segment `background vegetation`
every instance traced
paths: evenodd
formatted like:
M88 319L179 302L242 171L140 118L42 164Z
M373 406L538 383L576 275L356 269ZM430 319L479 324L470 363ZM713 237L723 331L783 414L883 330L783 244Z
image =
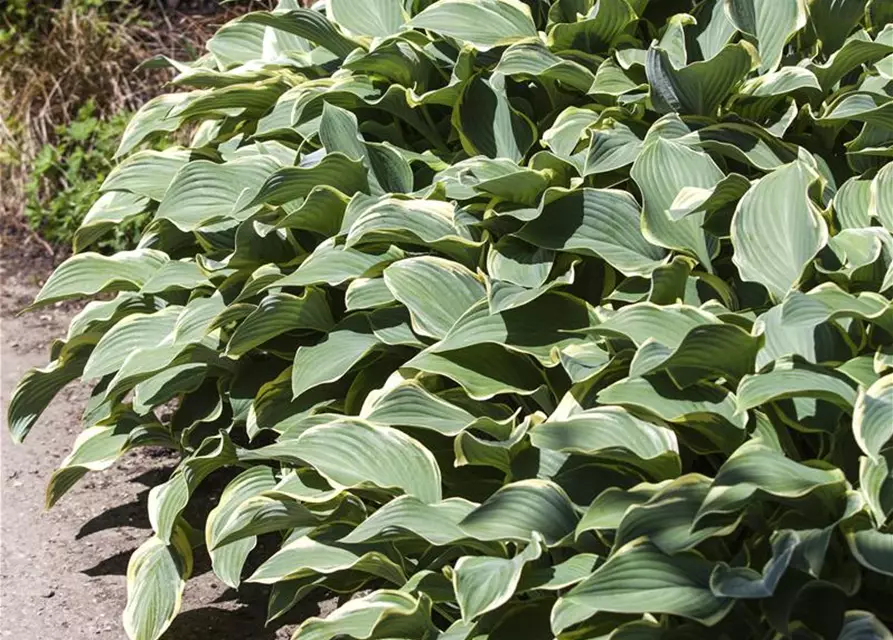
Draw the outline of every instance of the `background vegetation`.
M24 232L27 239L40 242L48 253L63 254L69 249L73 233L97 198L98 188L113 165L112 155L126 124L133 112L151 97L159 93L171 75L165 70L138 68L140 64L159 54L190 61L200 55L203 44L222 23L247 8L264 6L263 2L244 2L222 8L217 0L194 0L174 3L170 0L57 0L46 2L8 0L0 11L0 220L5 237ZM103 240L102 249L109 250L135 240L138 223L134 224Z

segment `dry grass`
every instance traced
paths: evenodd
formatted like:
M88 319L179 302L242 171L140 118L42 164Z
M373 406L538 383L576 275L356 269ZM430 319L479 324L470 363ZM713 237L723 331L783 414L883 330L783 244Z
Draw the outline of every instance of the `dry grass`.
M85 8L83 2L63 0L58 7L50 9L38 25L29 44L17 37L0 46L0 231L7 242L12 235L21 238L25 228L21 214L24 202L24 187L31 164L40 149L56 140L57 130L70 122L81 106L92 101L100 118L136 109L151 97L164 91L170 72L163 70L135 70L140 63L160 53L181 60L193 59L203 52L203 43L227 20L258 2L244 3L217 10L215 2L181 3L157 0L140 5L132 1L110 9Z

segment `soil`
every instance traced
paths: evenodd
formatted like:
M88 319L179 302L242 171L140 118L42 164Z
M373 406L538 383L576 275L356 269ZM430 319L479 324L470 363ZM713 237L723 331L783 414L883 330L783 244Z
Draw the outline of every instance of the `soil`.
M51 511L44 510L44 489L55 467L67 454L81 426L79 421L88 393L87 386L74 383L57 395L23 445L15 445L6 433L6 406L15 383L30 368L47 364L51 340L63 335L78 306L62 304L22 315L17 315L33 298L55 262L39 245L7 234L0 248L0 323L3 432L0 439L0 638L78 640L123 639L121 616L126 600L126 572L129 555L151 534L146 508L149 488L165 480L177 461L164 452L145 450L129 454L110 470L85 476ZM186 640L212 638L216 640L285 640L301 619L333 608L331 603L306 602L293 611L284 627L265 628L267 587L244 585L237 594L215 578L204 550L197 550L195 571L186 588L182 610L162 640ZM207 498L219 496L220 486L203 487Z

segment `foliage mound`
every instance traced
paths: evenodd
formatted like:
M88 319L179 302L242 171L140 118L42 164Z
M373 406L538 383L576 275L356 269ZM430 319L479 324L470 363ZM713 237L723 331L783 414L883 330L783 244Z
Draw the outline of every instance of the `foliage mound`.
M105 179L101 204L76 235L82 247L134 216L150 213L153 220L135 249L107 257L87 252L70 257L47 281L34 305L111 292L88 304L53 348L51 364L23 378L8 408L12 434L21 441L58 390L77 377L97 381L72 452L50 481L46 501L52 506L86 472L104 469L134 447L164 445L183 454L179 468L149 495L152 535L131 558L124 626L133 640L159 638L176 614L196 553L209 553L215 574L233 588L243 580L270 585L269 618L275 621L304 597L332 592L358 595L326 618L303 621L294 638L425 639L891 638L893 583L893 459L889 443L893 430L893 163L893 5L879 0L551 0L334 0L314 11L283 0L276 10L253 12L227 24L208 42L208 54L191 66L167 59L184 91L153 98L129 123L117 154L127 158ZM204 522L183 517L190 497L205 477L228 470L234 476ZM130 152L142 142L195 123L190 147ZM278 551L251 555L264 535Z

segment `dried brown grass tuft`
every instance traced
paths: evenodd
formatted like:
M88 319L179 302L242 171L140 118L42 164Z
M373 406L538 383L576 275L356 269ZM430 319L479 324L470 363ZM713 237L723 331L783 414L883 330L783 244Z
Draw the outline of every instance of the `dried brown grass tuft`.
M204 51L204 44L221 24L247 9L270 4L256 1L220 6L216 1L180 2L163 0L124 1L112 7L95 8L73 0L62 0L36 23L29 42L25 43L20 35L0 45L0 235L0 244L14 235L21 236L26 228L21 215L24 204L24 186L33 160L42 146L56 142L57 130L70 122L81 106L92 101L100 118L136 109L153 96L163 91L171 72L157 69L136 69L141 62L160 54L183 60L195 59Z

